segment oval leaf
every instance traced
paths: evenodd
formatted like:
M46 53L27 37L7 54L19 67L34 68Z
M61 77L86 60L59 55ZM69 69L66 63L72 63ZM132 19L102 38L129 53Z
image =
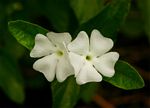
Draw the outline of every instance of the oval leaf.
M142 78L139 74L132 66L127 63L123 61L119 61L116 63L115 70L116 71L114 76L112 78L108 78L104 77L104 80L110 83L115 86L126 90L137 89L144 87L144 82Z
M36 34L41 33L41 34L45 34L49 31L35 24L30 23L25 21L19 20L16 21L10 21L8 24L9 30L13 36L17 39L18 42L30 50L33 48L34 44L34 42Z

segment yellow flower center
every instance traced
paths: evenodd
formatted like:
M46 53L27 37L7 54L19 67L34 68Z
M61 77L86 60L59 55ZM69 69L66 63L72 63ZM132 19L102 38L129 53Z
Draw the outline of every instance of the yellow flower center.
M91 55L87 55L86 58L87 61L91 61L92 59Z
M58 56L63 56L63 51L58 50L56 53Z

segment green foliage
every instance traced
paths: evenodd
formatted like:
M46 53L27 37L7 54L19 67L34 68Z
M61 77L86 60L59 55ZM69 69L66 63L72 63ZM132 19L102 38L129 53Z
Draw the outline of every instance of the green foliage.
M150 0L146 0L142 1L141 0L137 0L137 1L139 8L141 11L143 19L145 32L149 38L149 42L150 40ZM142 26L143 26L143 25L142 24Z
M78 23L74 14L73 15L73 11L70 6L68 2L68 0L48 0L46 4L47 5L47 9L46 10L48 11L44 14L46 14L52 23L53 27L54 26L57 31L62 32L67 31L71 31L75 29L77 27Z
M80 87L81 86L77 85L74 77L70 77L62 83L56 82L58 81L53 81L51 86L52 90L53 98L53 108L73 108L77 101L79 97Z
M41 33L41 34L45 34L49 31L35 24L30 23L25 21L19 20L16 21L10 21L8 25L10 31L12 35L16 38L18 42L27 48L31 50L32 49L34 45L34 41L36 34Z
M115 75L111 78L106 78L105 76L104 80L110 83L115 86L126 90L137 89L144 87L144 82L140 75L138 73L132 66L127 63L123 61L119 61L116 63L115 70Z
M113 0L110 4L103 9L98 15L91 19L87 22L82 24L77 31L77 33L82 30L86 31L86 33L87 31L89 35L93 29L97 29L101 31L104 36L109 37L114 39L115 38L114 36L119 28L128 12L130 5L130 0Z
M20 103L18 104L22 104L24 102L25 96L24 90L23 79L17 66L13 59L8 54L2 50L0 50L0 88L2 88L2 89L9 98L15 102Z
M96 91L97 91L98 87L98 83L92 82L94 83L88 83L81 86L81 90L80 95L82 100L87 103L91 101L93 96L94 96Z
M126 35L125 36L131 37L129 38L134 38L140 36L142 34L144 27L142 26L143 22L141 19L140 15L136 15L138 14L134 11L130 11L130 14L127 18L125 22L122 26L121 28L122 32Z
M70 3L77 17L80 24L81 24L88 21L90 19L97 15L101 10L104 6L104 0L70 0Z

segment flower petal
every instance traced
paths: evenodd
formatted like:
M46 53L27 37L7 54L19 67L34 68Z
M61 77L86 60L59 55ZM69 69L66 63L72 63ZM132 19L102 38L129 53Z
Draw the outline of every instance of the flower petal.
M91 63L87 62L86 62L82 68L81 70L76 77L76 80L79 85L84 84L88 82L100 82L102 79L102 77L96 70L92 65Z
M97 70L103 75L107 77L112 77L115 73L115 72L114 68L115 64L119 58L119 54L116 52L111 52L107 53L98 58L95 58L95 60L93 62L94 65Z
M59 59L58 65L57 63L56 75L57 79L59 82L63 82L67 77L74 74L74 70L69 60L69 58L68 58L64 56L65 57L61 57L63 58Z
M87 34L85 33L87 32L81 31L77 36L75 40L74 40L70 43L68 45L68 49L72 52L83 55L86 55L89 51L89 39Z
M51 53L51 51L52 53L55 48L53 44L51 43L47 37L41 34L37 34L35 38L35 45L33 49L31 50L30 55L32 57L40 57L45 56Z
M47 34L48 38L52 41L52 43L56 45L57 46L61 46L63 41L64 42L66 43L64 44L69 44L70 43L72 38L70 34L66 32L67 33L60 33L50 32L48 33Z
M110 50L113 46L113 41L109 38L103 37L101 33L97 30L96 29L92 31L90 39L90 50L95 56L99 56L105 53Z
M55 54L51 54L53 55L46 56L38 60L33 64L33 68L38 71L43 73L47 80L49 81L53 81L53 80L55 76L56 66L57 62L58 62Z
M74 69L70 62L69 57L69 56L68 52L66 48L66 44L64 43L63 42L61 46L63 50L63 54L59 59L59 61L57 65L56 72L56 77L59 82L63 82L67 77L74 74Z
M71 52L69 54L70 61L75 71L75 76L77 76L77 75L81 69L81 68L83 65L85 61L85 59L81 56L75 53Z

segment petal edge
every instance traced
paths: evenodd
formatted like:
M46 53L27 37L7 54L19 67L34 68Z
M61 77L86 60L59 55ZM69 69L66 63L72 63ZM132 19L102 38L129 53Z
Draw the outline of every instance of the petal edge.
M119 58L119 54L116 52L111 52L107 53L98 58L95 58L94 62L93 60L93 64L95 67L99 72L100 73L105 76L108 77L112 77L115 73L115 72L114 68L115 64Z
M113 47L113 43L112 39L104 37L98 30L94 29L91 34L90 41L90 51L96 56L101 56L101 55L106 53L107 52Z
M51 82L51 80L52 82L55 76L55 73L56 69L57 59L55 54L51 54L53 55L46 56L42 58L37 60L33 65L33 67L35 70L40 72L43 73L47 80Z
M35 57L33 58L45 56L50 54L52 51L53 53L53 51L55 48L53 44L51 43L47 37L41 34L37 34L35 38L35 44L33 48L30 53L30 57Z
M82 69L78 74L76 77L76 80L79 85L80 85L90 82L98 82L102 81L102 77L95 69L92 65L93 64L91 64L87 62L86 62L82 68Z
M86 55L89 51L89 38L87 34L85 33L87 32L82 31L80 32L79 33L75 39L76 40L73 40L70 44L69 42L68 47L69 51L76 53L80 55Z

